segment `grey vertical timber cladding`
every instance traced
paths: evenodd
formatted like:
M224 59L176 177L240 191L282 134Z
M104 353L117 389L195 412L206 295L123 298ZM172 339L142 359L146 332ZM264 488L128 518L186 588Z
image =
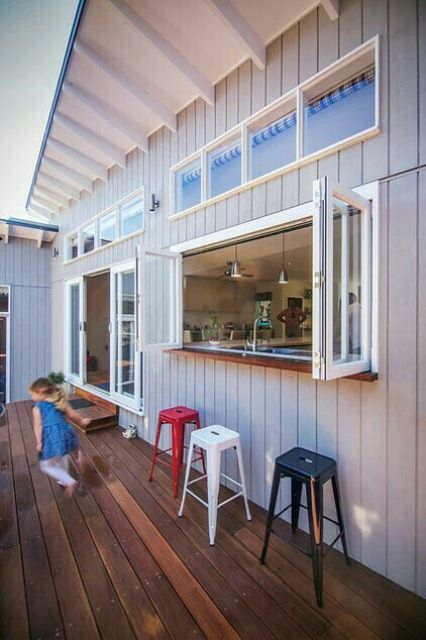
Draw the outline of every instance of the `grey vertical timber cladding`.
M19 238L9 237L9 243L0 243L0 285L10 285L10 323L10 401L17 401L28 398L28 388L32 380L49 372L51 368L51 337L50 290L51 246L44 244L39 250L35 241Z
M160 196L160 209L154 213L146 212L146 234L64 266L62 260L62 236L56 241L61 257L52 261L53 310L62 309L63 279L94 269L107 268L112 262L133 256L138 242L159 248L204 235L311 200L311 179L327 174L351 187L417 167L426 157L424 140L425 52L425 11L423 2L396 0L341 0L339 20L330 23L321 5L268 45L266 70L260 71L248 60L216 85L216 104L207 106L200 98L179 113L177 133L161 129L150 137L149 155L135 150L128 156L126 169L111 168L107 185L96 181L93 194L85 193L61 222L65 233L144 184L148 199L151 192ZM426 597L425 497L426 413L423 389L426 376L425 298L426 228L424 220L426 171L386 181L380 185L379 380L373 384L354 381L316 382L308 375L170 354L151 354L146 357L145 417L121 410L120 424L137 423L139 436L153 442L158 409L182 402L197 407L204 425L220 422L240 433L250 498L259 504L267 505L275 455L301 444L336 458L342 487L344 515L347 523L351 556L372 568ZM294 171L264 185L198 211L179 221L170 223L169 172L171 166L312 75L376 34L380 35L380 135ZM62 352L63 334L53 325L53 355ZM325 497L325 513L334 516L333 498L327 487ZM280 498L282 507L289 501L289 485L283 482ZM226 455L224 467L231 475L236 469L231 455ZM325 525L325 539L329 542L336 536L333 524ZM162 444L171 442L166 431ZM10 265L5 265L6 273L15 271Z

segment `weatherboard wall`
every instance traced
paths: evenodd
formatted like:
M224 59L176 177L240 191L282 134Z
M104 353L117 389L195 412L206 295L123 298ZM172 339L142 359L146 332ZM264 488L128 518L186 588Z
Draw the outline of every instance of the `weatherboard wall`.
M35 241L10 236L7 244L0 242L0 285L10 285L10 300L9 304L10 318L10 402L28 399L28 387L33 379L49 373L51 364L51 337L50 286L51 248L47 244L38 249Z
M371 383L344 380L323 383L313 381L309 375L167 354L146 355L145 418L124 410L119 414L122 425L137 423L140 436L152 442L158 409L180 402L198 408L204 424L220 423L240 431L251 500L266 507L270 489L275 456L296 444L336 457L338 462L351 555L368 566L426 597L426 473L422 462L426 455L426 427L424 390L426 379L426 231L423 213L426 207L425 132L425 31L426 3L413 0L341 0L339 20L330 22L321 6L269 45L265 72L246 62L216 85L215 106L208 106L199 99L178 114L178 130L176 135L163 128L150 137L148 155L136 150L127 156L127 167L110 169L108 183L95 181L93 195L83 192L83 196L61 220L61 233L56 241L61 256L52 260L53 316L62 311L64 279L115 264L134 255L139 241L152 248L166 247L312 200L312 180L326 174L351 187L380 179L379 381ZM377 33L380 37L380 135L191 214L170 224L169 219L169 167ZM145 233L63 266L63 235L140 186L159 197L161 207L155 212L145 211ZM63 368L63 325L53 322L53 367ZM326 491L326 513L332 514L331 493ZM232 458L226 457L227 472L235 469ZM326 539L330 540L334 532L327 524Z

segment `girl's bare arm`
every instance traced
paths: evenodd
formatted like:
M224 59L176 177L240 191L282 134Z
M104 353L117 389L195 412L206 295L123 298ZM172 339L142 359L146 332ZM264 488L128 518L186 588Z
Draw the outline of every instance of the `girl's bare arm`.
M33 407L32 411L33 419L33 428L36 440L36 450L41 453L42 447L42 428L43 430L40 411L38 407Z
M81 426L86 426L92 421L88 418L81 418L81 417L77 412L73 410L69 404L67 404L67 409L65 410L65 414L69 420Z

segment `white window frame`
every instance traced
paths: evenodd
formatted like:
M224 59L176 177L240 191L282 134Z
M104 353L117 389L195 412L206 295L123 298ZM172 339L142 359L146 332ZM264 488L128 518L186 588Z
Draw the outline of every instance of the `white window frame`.
M11 361L10 363L11 355L11 333L10 329L11 315L11 285L6 285L0 284L0 288L7 289L8 301L8 312L0 312L0 317L6 318L6 376L5 380L6 388L5 399L5 403L10 403L10 385Z
M358 47L291 90L273 102L257 112L189 156L172 166L170 170L170 193L171 211L170 220L175 220L186 216L193 212L252 188L344 148L365 140L380 133L380 124L379 115L380 111L379 98L380 76L379 35L376 35ZM346 68L350 71L366 54L372 54L375 68L375 105L374 124L368 128L308 155L303 155L303 121L304 92L320 82L330 78L330 86L334 85L331 78ZM247 139L248 129L254 127L267 116L285 106L291 99L296 99L297 120L296 145L296 160L284 166L262 175L254 179L249 179L248 164L248 143ZM242 153L242 180L239 186L210 198L208 196L207 184L208 176L206 159L208 153L218 146L225 145L229 141L241 135ZM201 156L201 203L182 211L177 212L175 208L175 173Z
M64 284L65 288L65 366L67 381L81 385L84 385L86 381L86 289L84 275L78 277L66 280ZM71 370L72 353L71 344L71 286L79 285L79 375L75 375Z
M313 290L313 378L326 380L356 374L368 370L371 365L371 249L371 202L354 191L345 188L325 176L320 180L314 181L313 189L314 197L314 240L313 271L314 275ZM333 270L333 216L334 212L333 201L334 196L362 211L361 229L362 235L361 280L363 304L361 314L361 331L362 341L360 359L354 362L346 361L342 362L334 361L333 346ZM343 261L342 270L341 316L344 320L342 330L342 342L343 348L348 339L347 312L349 294L348 281L348 266ZM344 231L346 219L342 219L343 233L342 243L345 242ZM323 241L316 241L323 231Z
M64 236L64 259L63 263L66 264L79 260L100 251L104 250L128 239L134 237L144 234L145 230L145 221L146 213L145 208L144 187L140 187L134 191L94 216L86 220L77 227L73 229ZM128 235L122 235L121 212L121 208L137 200L142 200L142 228ZM101 245L99 237L99 219L116 210L116 239L105 245ZM85 228L91 225L93 222L95 226L95 246L93 250L83 254L83 241L82 234ZM74 258L70 258L70 240L76 234L78 238L78 255Z
M257 237L263 233L267 234L294 224L308 220L314 220L314 213L315 209L314 202L310 201L306 203L237 225L181 243L170 246L170 252L184 254L196 250L215 248L234 240L237 242L252 237ZM370 370L376 374L378 370L379 354L378 327L379 309L378 305L380 284L379 277L379 183L375 181L352 189L352 193L357 194L371 202L371 274L370 279L371 283L370 338ZM183 312L181 312L180 324L183 325ZM348 372L343 375L352 375Z
M137 347L138 333L138 275L137 262L135 258L113 266L110 270L110 320L111 324L110 339L110 392L109 396L113 402L116 402L129 408L139 410L143 401L143 397L141 397L141 354ZM116 290L115 275L130 270L134 270L135 288L135 324L134 377L134 382L135 392L134 399L123 394L115 391L116 381L116 364L117 360L116 347L116 313L115 309L116 305Z
M138 262L138 279L139 283L138 290L138 339L137 343L140 351L159 351L172 348L182 348L182 342L182 256L180 252L174 252L166 250L151 250L140 247L138 253L139 257ZM147 337L147 317L150 310L150 295L155 295L156 291L151 291L147 279L147 272L145 265L147 256L156 256L173 262L169 292L174 296L174 300L170 300L169 304L165 304L164 313L172 314L170 324L170 339L162 343L149 343Z

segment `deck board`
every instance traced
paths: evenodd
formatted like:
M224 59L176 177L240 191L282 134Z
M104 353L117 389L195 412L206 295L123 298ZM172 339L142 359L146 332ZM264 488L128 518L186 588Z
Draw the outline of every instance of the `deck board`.
M153 447L141 440L125 441L119 430L110 428L78 436L87 460L84 468L73 468L83 487L73 500L66 499L63 490L40 473L35 453L29 402L8 405L8 424L0 429L0 637L22 640L26 638L93 638L130 640L134 638L257 639L282 638L334 640L345 638L400 640L426 637L426 602L357 563L347 568L338 551L331 551L325 560L324 609L316 608L309 559L285 542L292 530L285 524L277 521L266 566L259 565L266 511L252 504L253 521L248 524L240 501L230 503L220 510L216 545L210 548L206 527L206 512L200 504L188 497L184 518L177 518L178 502L171 497L169 471L157 466L153 483L147 479Z

